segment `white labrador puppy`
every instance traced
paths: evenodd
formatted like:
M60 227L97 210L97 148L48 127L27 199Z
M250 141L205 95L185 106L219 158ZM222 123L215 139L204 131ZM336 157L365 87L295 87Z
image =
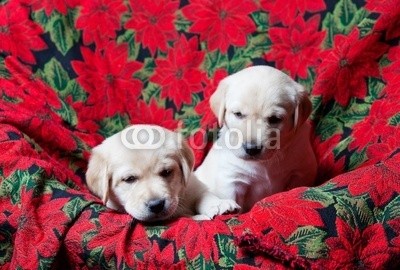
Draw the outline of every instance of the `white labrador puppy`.
M108 138L101 144L93 148L86 175L86 179L89 189L103 201L110 208L121 211L125 211L137 219L143 221L153 221L167 219L174 216L195 215L194 219L211 219L216 215L237 210L239 206L232 200L221 199L209 192L205 185L198 181L192 172L194 160L193 153L181 136L176 133L160 127L151 125L133 125Z
M218 118L218 122L221 128L218 139L213 145L204 161L195 173L202 182L207 185L212 192L221 198L235 200L241 207L242 212L248 211L256 202L269 195L301 186L309 186L313 184L316 176L317 164L310 142L310 125L306 121L312 110L312 105L304 88L282 72L274 68L266 66L253 66L229 76L221 81L216 91L211 97L210 101L211 109Z

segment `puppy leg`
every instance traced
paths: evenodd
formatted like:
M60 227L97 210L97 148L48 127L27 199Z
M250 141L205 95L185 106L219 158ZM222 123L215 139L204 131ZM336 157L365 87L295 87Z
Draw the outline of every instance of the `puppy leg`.
M217 215L221 215L221 214L238 212L240 210L240 206L233 200L227 199L221 199L217 197L217 196L210 192L205 192L202 197L198 200L196 209L199 214L207 217L210 219L214 218Z
M198 180L196 176L193 174L189 182L185 192L185 197L184 199L186 206L184 207L192 209L192 211L198 214L198 215L193 216L193 219L198 220L211 219L218 215L219 215L231 212L236 212L240 210L240 206L233 200L229 199L223 199L219 198L214 194L208 190L208 187Z
M235 180L234 179L226 181L226 183L219 183L218 187L214 190L213 191L218 197L223 199L236 201L235 202L241 207L241 211L243 211L245 207L246 201L245 201L247 196L245 195L248 193L249 185L239 180Z

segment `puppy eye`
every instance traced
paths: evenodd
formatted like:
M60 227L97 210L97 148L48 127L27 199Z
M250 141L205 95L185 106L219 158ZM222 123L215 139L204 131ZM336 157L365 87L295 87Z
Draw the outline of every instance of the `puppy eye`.
M276 116L271 116L267 118L268 123L271 125L276 125L281 123L282 122L282 118L280 118Z
M241 119L245 117L245 115L244 115L240 112L233 112L234 115L239 119Z
M173 171L172 169L166 169L162 170L159 174L161 177L166 178L172 175Z
M134 176L131 176L124 178L122 181L130 184L133 183L138 180L138 177Z

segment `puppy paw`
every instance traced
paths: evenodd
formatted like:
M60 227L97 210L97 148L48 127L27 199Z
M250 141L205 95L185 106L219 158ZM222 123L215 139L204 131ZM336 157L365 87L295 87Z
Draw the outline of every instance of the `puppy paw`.
M215 198L215 199L205 202L204 204L201 208L200 214L208 217L211 219L218 215L220 215L230 213L234 213L239 212L241 208L235 201L227 199L223 199Z
M211 220L211 218L206 215L202 214L197 214L199 215L195 215L191 217L192 219L198 221L207 220Z

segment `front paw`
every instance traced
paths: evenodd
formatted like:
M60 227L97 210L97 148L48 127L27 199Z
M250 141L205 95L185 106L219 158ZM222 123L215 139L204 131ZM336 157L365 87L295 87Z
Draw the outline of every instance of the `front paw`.
M230 213L235 213L239 212L241 208L234 200L226 199L220 199L215 197L209 200L203 202L201 206L199 208L199 214L204 215L210 218L211 219L215 217L216 215L220 215Z
M200 221L207 220L211 220L211 218L206 215L202 214L197 214L199 215L195 215L191 217L193 220Z

